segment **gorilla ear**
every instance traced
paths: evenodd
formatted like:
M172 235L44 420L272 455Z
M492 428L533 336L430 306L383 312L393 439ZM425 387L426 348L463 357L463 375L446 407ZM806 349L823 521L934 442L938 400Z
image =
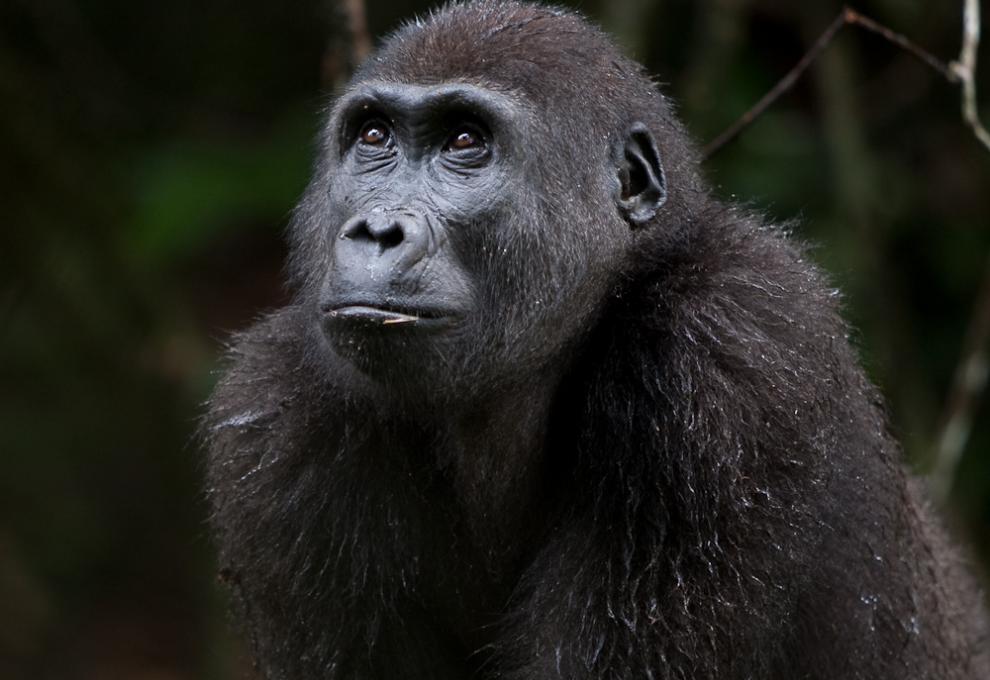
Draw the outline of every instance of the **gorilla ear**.
M642 227L654 217L667 198L665 175L653 135L642 122L634 122L628 130L625 139L617 156L620 189L617 201L620 211L633 228Z

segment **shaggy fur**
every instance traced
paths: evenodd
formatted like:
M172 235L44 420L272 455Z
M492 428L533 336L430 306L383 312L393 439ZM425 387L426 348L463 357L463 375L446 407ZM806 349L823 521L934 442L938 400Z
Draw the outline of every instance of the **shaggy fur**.
M273 680L415 678L775 680L981 680L990 677L981 598L901 461L876 392L859 369L839 313L839 297L786 232L712 198L698 177L696 155L666 101L638 66L621 56L604 35L573 14L542 6L488 1L453 5L394 34L356 78L428 84L458 80L505 92L545 122L546 145L530 159L537 196L518 195L516 226L481 237L479 285L490 311L504 298L540 301L554 327L567 327L568 295L550 295L541 280L562 280L610 234L627 228L599 187L613 137L629 120L643 120L655 135L665 166L670 200L624 255L594 273L595 312L538 343L525 342L518 309L491 313L496 335L399 384L381 385L335 354L321 334L315 315L315 286L328 264L326 187L334 174L333 153L323 153L293 224L291 276L295 300L235 337L205 421L213 527L239 615L263 674Z

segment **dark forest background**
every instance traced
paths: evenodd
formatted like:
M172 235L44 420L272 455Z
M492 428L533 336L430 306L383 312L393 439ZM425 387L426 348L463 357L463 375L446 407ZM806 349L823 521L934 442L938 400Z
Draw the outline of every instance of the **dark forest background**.
M279 283L286 219L306 180L321 109L351 66L352 43L343 8L328 0L262 1L7 0L0 4L0 572L0 678L177 680L246 678L249 667L227 625L224 598L217 588L201 493L202 454L193 436L200 405L210 391L221 339L287 298ZM889 400L891 418L913 467L929 471L949 388L990 250L990 154L960 121L958 90L907 54L861 30L848 27L801 81L741 138L705 165L721 195L753 205L780 220L798 219L795 232L818 245L814 255L844 290L864 361ZM663 81L698 140L712 139L789 70L840 9L839 2L798 3L781 0L590 0L577 4ZM990 422L984 401L962 455L946 505L953 523L984 565L990 556ZM961 1L865 0L854 5L948 61L960 51ZM429 3L367 0L368 33L379 37ZM990 117L990 53L983 49L982 111Z

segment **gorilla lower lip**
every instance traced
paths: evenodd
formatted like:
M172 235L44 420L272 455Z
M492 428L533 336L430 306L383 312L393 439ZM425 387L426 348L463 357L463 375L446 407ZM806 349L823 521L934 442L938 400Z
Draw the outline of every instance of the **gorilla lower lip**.
M419 324L426 322L443 320L447 315L436 313L423 313L410 310L402 310L385 308L367 305L349 305L336 308L327 312L327 317L331 320L349 321L372 325L378 325L385 326Z

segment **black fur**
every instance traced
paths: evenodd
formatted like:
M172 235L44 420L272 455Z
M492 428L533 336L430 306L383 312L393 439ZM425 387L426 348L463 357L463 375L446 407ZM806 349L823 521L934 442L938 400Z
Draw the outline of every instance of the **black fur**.
M338 171L333 151L324 152L293 224L291 276L295 301L235 337L204 426L209 448L209 491L223 568L260 667L267 678L549 678L978 680L990 677L981 598L900 460L876 392L857 365L839 309L839 297L791 237L752 214L712 199L698 175L696 154L666 101L638 66L621 56L604 35L573 14L544 6L488 1L451 6L394 34L360 71L356 80L427 84L459 81L507 94L538 121L525 191L514 185L513 216L465 238L459 260L473 259L485 335L461 338L455 352L422 356L423 369L379 378L340 356L319 328L316 296L331 257L328 187ZM630 230L607 191L611 154L632 120L651 130L664 163L666 202L647 226ZM337 145L328 126L324 148Z

